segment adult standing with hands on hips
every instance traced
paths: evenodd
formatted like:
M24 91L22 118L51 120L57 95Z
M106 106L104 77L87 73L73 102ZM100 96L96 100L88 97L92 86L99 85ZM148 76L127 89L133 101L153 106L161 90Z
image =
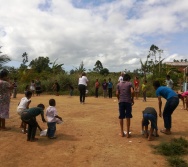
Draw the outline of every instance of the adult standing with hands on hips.
M80 104L84 104L85 102L85 97L87 84L89 80L88 79L86 76L86 73L84 72L82 72L82 74L78 81L78 86L80 94Z

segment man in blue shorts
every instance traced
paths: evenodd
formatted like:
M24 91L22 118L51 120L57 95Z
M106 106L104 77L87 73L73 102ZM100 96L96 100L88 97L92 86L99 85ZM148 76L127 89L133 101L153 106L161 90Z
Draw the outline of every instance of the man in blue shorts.
M127 74L126 73L123 77L123 82L118 83L116 89L116 95L119 102L119 115L120 125L121 133L120 134L123 138L125 135L123 128L124 121L125 117L127 121L127 131L126 135L128 139L131 136L129 135L130 129L130 118L132 118L132 106L134 103L134 92L132 83L130 81L131 77Z
M159 81L155 81L154 80L153 85L156 91L156 96L158 97L159 111L159 116L161 117L162 115L161 110L162 106L162 102L161 97L165 98L167 100L165 105L164 107L163 114L164 126L166 128L159 131L165 134L170 135L171 133L171 126L172 118L171 116L173 112L176 108L178 106L179 102L178 94L175 92L170 88L165 86L161 86Z

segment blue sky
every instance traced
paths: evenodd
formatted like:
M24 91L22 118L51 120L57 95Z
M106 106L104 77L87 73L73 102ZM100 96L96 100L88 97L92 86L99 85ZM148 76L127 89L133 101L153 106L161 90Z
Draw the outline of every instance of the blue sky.
M1 4L0 9L0 41L1 51L9 56L12 61L7 65L18 67L22 61L22 53L27 52L30 61L40 56L47 57L53 62L57 59L58 64L63 64L66 71L77 68L83 60L83 62L86 69L93 69L96 61L100 60L105 68L117 72L126 69L131 71L140 67L140 60L145 61L150 47L153 43L165 52L161 55L167 62L175 60L186 59L188 54L187 48L188 38L188 5L187 0L97 0L34 0L25 2L24 0L0 0Z

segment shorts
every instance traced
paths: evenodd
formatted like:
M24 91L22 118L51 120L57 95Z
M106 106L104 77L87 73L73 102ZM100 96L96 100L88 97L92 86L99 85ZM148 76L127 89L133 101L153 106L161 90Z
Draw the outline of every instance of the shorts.
M24 110L23 108L17 108L17 112L21 117L21 115Z
M131 103L125 102L120 102L119 105L119 119L132 118L132 107Z
M149 120L151 123L151 127L154 129L158 130L157 125L157 117L152 114L148 113L144 113L146 114L143 114L143 119L142 126L148 126L149 124Z

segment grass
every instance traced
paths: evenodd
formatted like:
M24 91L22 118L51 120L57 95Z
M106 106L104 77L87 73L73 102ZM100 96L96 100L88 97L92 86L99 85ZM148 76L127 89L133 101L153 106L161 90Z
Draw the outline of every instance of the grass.
M153 146L153 147L156 151L158 153L165 156L168 156L167 161L168 161L170 166L175 167L188 167L188 163L181 158L180 156L186 155L188 152L188 141L185 139L181 137L179 138L175 138L173 139L169 142L163 142L156 146Z

